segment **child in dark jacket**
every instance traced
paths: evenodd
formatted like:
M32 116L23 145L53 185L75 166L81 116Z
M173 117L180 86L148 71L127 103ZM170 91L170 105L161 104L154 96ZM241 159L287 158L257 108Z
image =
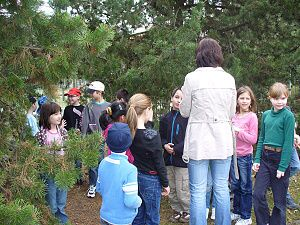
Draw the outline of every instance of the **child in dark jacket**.
M151 98L143 94L135 94L130 99L128 105L127 118L127 122L130 128L132 136L134 137L130 149L134 157L134 164L138 170L138 175L139 195L142 200L142 204L139 208L138 213L132 224L135 225L145 224L158 225L160 222L160 205L161 195L168 195L170 191L168 182L167 173L162 154L160 134L152 129L146 128L145 123L152 120L153 115Z
M188 118L183 118L179 111L179 105L182 100L182 92L180 88L177 88L172 91L171 97L171 101L172 107L171 111L161 118L160 123L159 131L161 136L162 144L164 151L164 156L165 164L167 167L167 171L169 182L171 188L169 196L171 207L174 211L174 214L169 218L170 222L189 222L189 184L187 164L183 162L182 158L185 134Z

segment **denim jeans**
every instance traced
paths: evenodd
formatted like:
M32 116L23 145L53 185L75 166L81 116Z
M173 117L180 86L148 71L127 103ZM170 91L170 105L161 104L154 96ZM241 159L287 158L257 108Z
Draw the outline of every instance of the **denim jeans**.
M99 156L98 163L97 167L89 168L88 175L89 173L89 185L92 186L90 185L96 186L98 177L98 167L100 163L104 157L104 151L105 141L100 145L99 152Z
M88 170L89 176L89 183L90 187L92 185L96 186L98 175L98 167L94 167L96 168L89 168L89 172Z
M207 182L206 199L206 208L208 208L209 210L210 206L211 199L212 197L212 208L215 208L215 198L213 196L213 190L212 185L213 187L212 179L211 170L209 167L207 177Z
M260 167L256 175L256 179L254 187L253 198L253 202L257 225L262 225L268 224L272 225L275 224L286 225L286 196L288 188L289 183L290 167L286 169L284 176L279 179L276 176L281 157L281 153L263 150L261 159L260 163ZM266 192L268 187L271 187L273 193L274 205L271 216L269 210L268 203L266 199Z
M138 173L138 193L142 200L142 203L138 210L138 213L134 220L132 224L135 225L158 225L160 222L160 206L162 187L158 176L154 175L150 175L139 172Z
M297 174L300 170L300 162L298 154L296 149L293 149L292 156L291 155L290 170L290 177L291 177ZM287 192L286 198L289 200L293 200L289 192Z
M240 215L242 219L247 219L251 218L252 200L252 179L251 175L252 167L252 154L250 154L245 156L237 157L237 162L239 174L239 179L236 179L234 171L234 164L232 160L230 172L231 190L232 191L234 195L233 202L233 213L238 214Z
M230 199L228 186L229 168L230 170L231 156L226 159L199 160L194 160L190 159L188 165L190 185L191 200L190 207L190 225L207 225L206 214L206 195L207 179L208 167L210 167L211 171L214 194L215 201L216 207L216 214L215 225L231 225L230 210Z
M300 162L298 154L296 149L293 149L293 151L291 156L290 169L291 167L290 177L291 177L297 174L300 170Z
M47 203L48 203L52 213L59 220L61 224L63 224L67 223L68 219L68 217L66 214L65 209L67 197L67 192L68 191L57 188L54 179L50 178L47 178L46 181L46 197Z

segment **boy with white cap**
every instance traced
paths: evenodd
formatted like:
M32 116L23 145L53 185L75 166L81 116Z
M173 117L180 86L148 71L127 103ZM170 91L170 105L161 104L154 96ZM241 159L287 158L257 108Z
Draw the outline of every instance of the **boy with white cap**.
M97 185L97 190L102 196L102 205L100 211L100 223L103 225L107 225L132 224L135 217L142 202L141 198L138 195L137 169L134 165L129 163L126 154L125 156L126 151L130 146L132 142L130 130L127 124L115 122L108 131L106 142L112 153L112 154L106 157L99 165Z
M102 130L100 126L99 119L101 112L107 108L110 104L110 103L105 101L103 97L105 87L103 83L99 81L94 81L88 86L88 90L87 90L91 97L91 102L86 105L83 111L82 116L82 127L81 132L84 136L85 135L95 132L101 132ZM95 197L96 189L97 173L98 167L94 168L90 168L89 171L89 189L87 195L87 197L93 198Z

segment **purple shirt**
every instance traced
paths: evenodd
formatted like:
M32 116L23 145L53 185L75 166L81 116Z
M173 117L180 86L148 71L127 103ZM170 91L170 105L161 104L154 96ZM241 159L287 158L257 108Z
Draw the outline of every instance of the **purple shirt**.
M235 115L232 119L233 125L241 129L240 131L236 132L236 142L237 156L243 156L254 153L253 152L253 145L256 144L258 135L258 121L257 116L254 112L250 112L240 116L240 114L235 114Z

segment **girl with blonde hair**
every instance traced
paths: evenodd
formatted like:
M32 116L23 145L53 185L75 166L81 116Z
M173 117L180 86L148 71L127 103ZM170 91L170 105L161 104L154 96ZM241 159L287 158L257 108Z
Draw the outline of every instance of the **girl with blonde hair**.
M142 224L160 224L160 205L161 195L168 195L170 191L167 175L167 171L164 162L162 152L160 135L157 131L151 128L146 128L145 125L147 122L152 121L153 116L152 103L150 98L144 94L139 93L132 96L129 101L127 115L126 114L128 124L133 138L132 144L130 148L135 160L134 163L138 170L138 191L142 201L142 205L139 207L137 215L133 222L133 225Z

